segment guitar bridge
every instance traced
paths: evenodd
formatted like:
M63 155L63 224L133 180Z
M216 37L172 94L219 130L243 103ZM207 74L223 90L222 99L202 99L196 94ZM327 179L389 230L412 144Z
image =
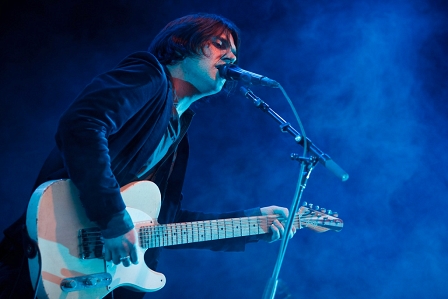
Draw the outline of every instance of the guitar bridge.
M83 259L88 259L103 258L104 256L103 249L104 245L104 241L99 228L86 228L84 229L80 229L78 233L80 258Z

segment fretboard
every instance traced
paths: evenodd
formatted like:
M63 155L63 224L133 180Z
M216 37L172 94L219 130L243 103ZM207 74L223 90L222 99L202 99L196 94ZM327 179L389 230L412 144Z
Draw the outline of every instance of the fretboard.
M164 225L146 226L140 227L139 232L140 246L143 248L152 248L206 241L239 237L263 234L267 233L271 224L278 217L273 215L271 216L258 216L213 220L168 224ZM295 220L297 222L297 215Z

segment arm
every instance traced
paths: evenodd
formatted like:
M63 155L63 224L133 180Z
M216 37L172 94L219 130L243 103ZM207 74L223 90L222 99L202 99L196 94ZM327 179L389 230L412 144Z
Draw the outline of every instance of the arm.
M265 234L217 240L202 242L179 245L168 247L167 248L179 249L188 248L207 249L215 251L244 251L246 244L262 240L270 243L281 239L285 234L284 223L277 220L275 220L269 228L269 233ZM206 213L181 210L173 222L184 222L208 220L258 216L264 216L277 214L286 219L289 214L286 208L275 206L268 206L270 207L256 208L247 210L224 213ZM293 226L289 234L289 238L292 238L296 232L296 228Z
M88 218L97 223L106 239L106 257L118 261L122 254L133 255L133 224L125 208L120 192L120 187L112 171L109 144L109 138L123 127L153 96L158 89L163 88L161 81L163 70L156 62L135 55L126 59L115 69L99 76L91 82L71 105L61 118L56 137L57 144L62 156L65 167L70 177L80 192L80 198L85 208Z
M168 181L168 186L160 189L166 190L161 210L158 221L163 224L178 222L184 222L205 220L231 218L257 216L273 214L288 215L287 209L274 206L262 208L256 208L248 210L225 213L207 213L187 211L181 208L183 196L181 192L184 180L189 153L188 139L184 138L177 148L177 156L173 168L170 161L161 167L169 170L172 166L172 171ZM244 237L196 243L174 246L169 248L203 248L218 251L244 251L246 243L258 241L260 236L252 236L250 237ZM270 242L278 240L284 232L283 225L277 221L271 226L272 234L263 235L260 239ZM295 228L292 228L293 234L295 233ZM161 172L169 172L166 170L161 170Z

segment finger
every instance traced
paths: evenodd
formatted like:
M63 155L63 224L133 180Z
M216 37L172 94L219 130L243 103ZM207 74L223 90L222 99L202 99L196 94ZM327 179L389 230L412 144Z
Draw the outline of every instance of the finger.
M290 239L294 236L295 232L295 228L296 227L292 226L288 234L288 238Z
M121 262L119 255L113 255L112 260L112 262L116 265L120 264Z
M106 249L104 255L104 257L106 261L110 261L112 260L112 256L110 251Z
M121 263L121 258L126 256L126 254L124 253L121 254L120 252L116 251L114 252L112 252L112 260L115 265L117 265Z
M276 226L273 222L271 226L272 234L271 241L275 241L279 239L280 237L280 232L277 226Z
M291 229L289 235L289 239L293 238L294 234L295 234L295 230L293 229Z
M275 207L273 210L273 211L275 214L279 214L282 218L288 218L289 214L289 210L287 208L279 207Z
M135 245L134 245L130 247L130 262L134 263L132 264L137 264L139 263L138 258L137 250Z
M124 267L129 267L131 263L130 258L131 257L128 256L124 257L120 259Z
M283 235L284 237L285 231L285 229L283 225L277 220L274 221L276 227L278 228L279 233L279 237L280 239Z

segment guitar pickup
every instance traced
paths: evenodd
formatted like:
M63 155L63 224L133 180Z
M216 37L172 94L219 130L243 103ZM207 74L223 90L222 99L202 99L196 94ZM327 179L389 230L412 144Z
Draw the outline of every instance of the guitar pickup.
M106 287L111 284L112 280L111 274L107 273L99 273L95 274L88 275L68 278L62 280L60 285L62 290L65 292L69 292L78 291L89 289L102 287Z
M85 228L78 231L79 247L79 255L81 259L88 259L103 258L103 251L104 241L99 228Z

